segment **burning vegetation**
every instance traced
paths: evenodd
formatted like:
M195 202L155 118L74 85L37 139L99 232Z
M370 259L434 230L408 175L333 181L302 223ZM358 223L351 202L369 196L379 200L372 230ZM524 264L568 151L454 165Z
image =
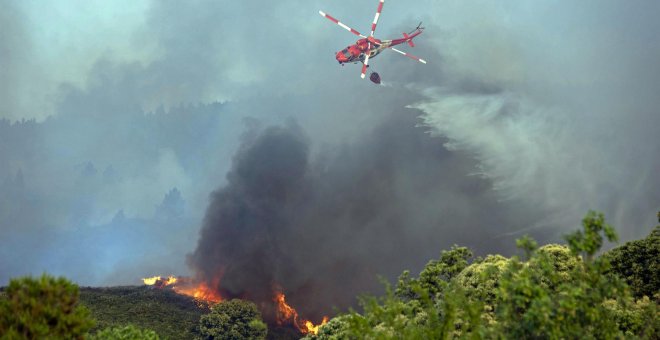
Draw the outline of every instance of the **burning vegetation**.
M355 295L380 289L376 275L391 277L397 274L397 269L416 257L390 251L390 244L405 249L417 250L419 241L430 239L424 230L410 238L406 237L408 221L438 220L439 216L430 216L416 208L445 199L445 195L399 192L395 183L413 181L415 187L426 188L434 183L427 159L434 159L438 166L444 160L436 155L443 143L433 144L422 131L411 129L401 130L401 126L414 126L412 115L396 118L366 139L356 151L332 153L326 158L317 159L310 155L310 143L301 128L294 123L262 129L256 126L244 134L241 146L234 156L232 167L227 174L227 183L213 192L203 220L196 248L188 255L186 261L192 273L191 278L156 278L153 285L193 297L201 301L219 302L239 299L255 303L266 324L274 328L290 327L304 333L315 333L332 307L343 309L355 306ZM399 135L404 142L380 148L381 136ZM425 151L422 161L408 156L412 147L419 152ZM403 172L416 175L399 177ZM443 190L426 190L433 194Z
M157 276L147 278L143 278L142 280L144 284L158 288L169 288L179 294L189 296L201 301L212 303L217 303L223 300L221 296L204 282L198 283L189 278L183 277L176 277L171 275L167 277Z
M301 333L306 334L308 333L317 334L319 327L327 323L329 317L324 316L320 324L316 325L310 321L299 317L298 312L286 302L284 293L276 292L274 297L274 301L277 306L277 321L279 326L291 324L297 328Z
M173 276L170 276L166 278L164 277L159 276L156 276L148 278L143 278L142 280L145 285L160 287L171 285L177 282L177 278Z
M311 321L301 317L296 310L286 302L284 293L283 294L279 288L273 292L272 304L259 303L266 320L274 320L274 324L279 327L293 326L300 332L304 334L312 333L317 335L319 327L328 322L328 317L324 316L320 324L315 324ZM185 277L176 277L171 275L166 277L162 276L156 276L142 279L144 284L159 289L170 289L179 294L189 296L200 302L212 304L221 302L225 300L218 291L212 288L205 282L196 282L193 279Z

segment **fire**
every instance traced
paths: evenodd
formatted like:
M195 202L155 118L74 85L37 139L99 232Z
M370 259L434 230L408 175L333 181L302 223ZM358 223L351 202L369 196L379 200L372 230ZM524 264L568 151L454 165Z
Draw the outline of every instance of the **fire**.
M142 280L145 285L156 285L161 287L170 285L174 284L179 280L174 276L170 275L169 277L165 278L166 277L156 276L148 278L143 278Z
M320 327L328 322L328 317L324 317L321 323L317 325L310 321L299 317L297 311L292 307L286 303L285 296L282 292L276 292L273 300L277 303L277 320L278 324L292 323L301 333L306 334L310 333L317 334Z
M185 277L176 277L171 275L167 277L157 276L142 279L143 283L158 288L163 288L171 289L178 294L189 296L202 303L217 303L223 301L223 298L217 290L213 288L219 286L219 277L209 284L204 281L198 282L193 279ZM278 325L294 325L301 333L306 334L310 333L317 334L320 327L328 322L328 317L324 317L321 323L316 325L311 321L300 317L297 311L286 302L285 297L280 288L274 288L274 294L273 301L276 307L276 321Z
M202 301L212 302L216 303L222 301L222 297L214 290L209 287L205 282L194 285L190 285L174 286L173 289L176 293L184 295L190 296L198 300L204 300Z
M318 334L319 328L324 325L328 322L328 317L326 316L324 316L321 323L319 325L315 325L310 321L305 321L305 326L308 333L317 334Z
M295 309L288 305L285 300L285 296L282 292L277 292L273 300L278 304L277 319L278 323L281 324L285 323L288 321L292 321L297 327L298 323L298 314Z
M208 286L205 282L197 283L193 282L191 279L184 277L178 278L172 275L168 277L155 276L148 278L143 278L142 280L144 284L161 288L168 286L170 286L176 293L192 297L197 300L216 303L222 301L222 297L213 289Z

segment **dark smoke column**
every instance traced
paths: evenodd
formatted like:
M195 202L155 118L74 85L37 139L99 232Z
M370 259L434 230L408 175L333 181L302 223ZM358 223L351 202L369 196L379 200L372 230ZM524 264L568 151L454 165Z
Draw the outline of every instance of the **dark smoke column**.
M325 146L312 156L307 138L297 126L275 127L252 132L237 152L225 186L213 193L201 231L198 245L188 262L198 278L227 298L236 297L251 300L258 304L264 316L271 324L274 293L279 290L286 295L286 302L303 317L317 323L336 308L341 309L355 305L357 295L378 292L382 289L378 276L393 280L405 269L416 270L453 244L467 245L476 250L495 252L511 248L510 244L498 249L500 242L506 242L506 238L495 238L510 225L518 225L523 215L535 221L532 210L526 207L519 212L503 207L492 192L490 183L469 173L474 171L475 163L469 158L446 150L442 139L430 137L418 124L417 111L383 113L383 123L366 127L363 134L340 145ZM517 224L512 224L508 216L514 216Z
M212 194L211 201L206 213L196 250L189 255L188 262L200 280L219 290L225 298L243 298L256 302L267 315L271 307L274 290L283 281L291 262L284 247L290 247L287 241L291 230L287 222L296 211L291 211L302 198L308 163L308 152L307 141L298 127L291 125L287 127L270 127L255 137L247 138L233 160L233 166L227 176L228 184Z

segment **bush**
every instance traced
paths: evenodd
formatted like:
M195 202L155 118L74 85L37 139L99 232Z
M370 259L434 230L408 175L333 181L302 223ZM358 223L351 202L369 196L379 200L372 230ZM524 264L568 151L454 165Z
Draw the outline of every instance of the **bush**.
M160 339L156 332L152 330L145 329L141 329L133 325L128 325L123 327L111 327L104 329L93 335L88 338L91 340L158 340Z
M527 236L516 242L525 254L525 260L490 255L467 266L467 260L471 255L468 249L455 247L442 255L441 259L429 262L418 278L412 278L407 270L400 277L395 294L387 285L387 294L382 298L369 297L361 299L362 313L353 312L331 320L328 325L338 320L332 327L320 328L323 337L308 337L312 339L344 339L471 338L504 339L512 338L555 339L632 338L655 339L660 337L659 294L634 301L626 282L611 273L608 256L595 257L604 242L616 240L617 236L612 227L606 224L602 214L590 211L582 221L583 229L565 237L569 246L551 244L539 248L536 242ZM658 292L653 280L659 277L653 263L659 258L650 256L658 245L658 241L644 243L642 253L625 257L631 267L638 261L651 267L634 271L631 275L638 277L639 286ZM649 238L658 236L655 230Z
M265 339L267 332L267 326L261 319L261 315L254 303L241 300L236 299L219 303L212 308L210 313L202 316L200 322L200 330L203 339Z
M658 226L644 239L628 242L622 246L615 248L604 254L604 257L608 259L611 265L610 272L615 274L624 279L631 289L635 297L640 298L644 296L652 297L656 294L660 293L660 226Z
M420 273L419 278L410 278L410 273L406 270L399 278L395 294L398 297L404 299L417 299L420 297L412 288L417 287L429 295L429 297L434 298L444 290L452 279L468 266L468 261L473 255L469 248L454 246L448 251L442 251L440 259L429 261Z
M456 276L456 283L464 289L470 298L484 302L487 305L493 305L496 297L495 295L501 274L506 268L509 261L510 260L500 255L488 255L484 260L476 262L467 267Z
M6 298L0 299L0 334L11 339L35 339L39 338L60 339L82 339L94 323L90 317L87 309L78 305L79 292L78 287L63 277L55 278L45 274L38 278L27 277L11 280L5 292Z

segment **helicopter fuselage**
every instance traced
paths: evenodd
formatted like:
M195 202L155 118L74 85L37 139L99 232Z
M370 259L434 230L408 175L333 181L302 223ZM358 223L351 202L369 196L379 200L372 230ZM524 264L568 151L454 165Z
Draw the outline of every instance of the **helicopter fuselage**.
M363 63L368 52L371 59L386 49L401 44L410 42L413 38L422 33L422 30L418 30L411 35L404 35L405 38L389 40L382 40L371 38L372 39L366 38L360 39L354 44L336 53L336 59L340 64L353 63Z

